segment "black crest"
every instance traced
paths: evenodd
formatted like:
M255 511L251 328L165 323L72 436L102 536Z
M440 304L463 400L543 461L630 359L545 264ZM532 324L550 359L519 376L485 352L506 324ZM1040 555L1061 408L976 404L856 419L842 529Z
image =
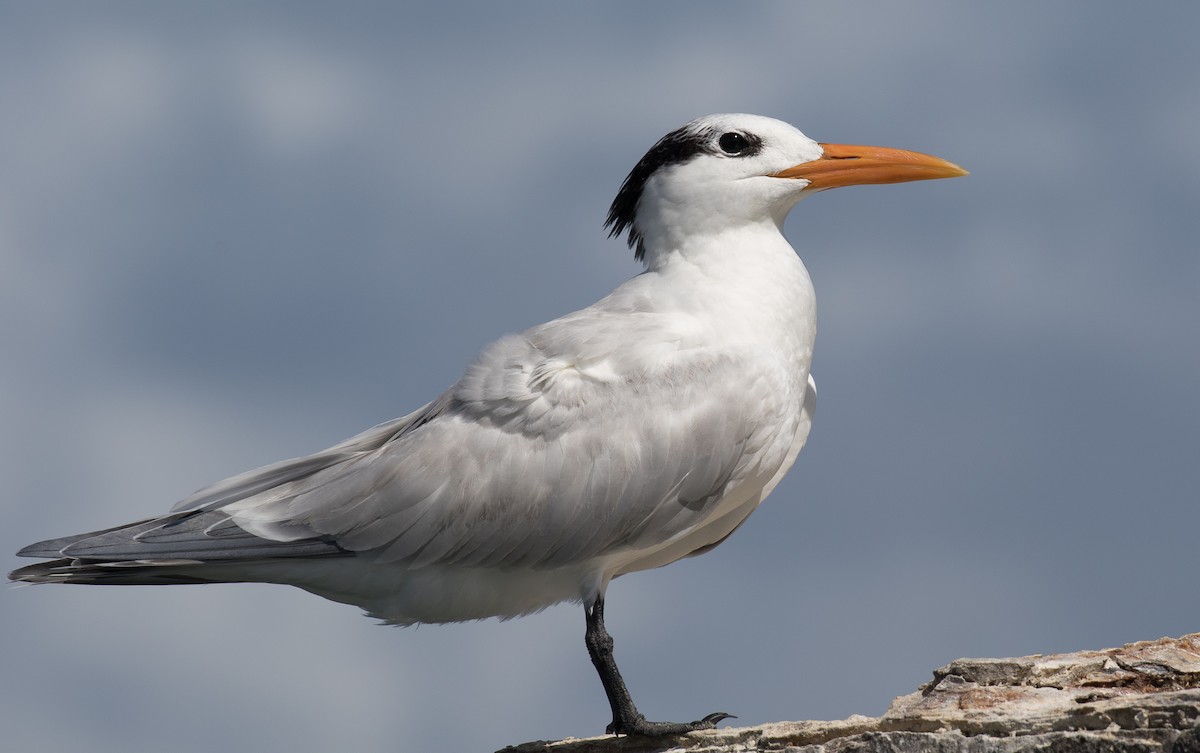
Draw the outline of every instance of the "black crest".
M626 177L609 209L604 226L609 228L609 237L615 237L627 232L627 245L635 251L635 258L641 262L645 256L644 240L634 223L638 206L647 181L656 171L670 165L682 164L703 153L731 156L749 156L761 150L761 139L751 134L738 134L745 137L746 148L735 154L724 152L714 144L715 127L698 122L693 122L673 131L660 139L641 159Z

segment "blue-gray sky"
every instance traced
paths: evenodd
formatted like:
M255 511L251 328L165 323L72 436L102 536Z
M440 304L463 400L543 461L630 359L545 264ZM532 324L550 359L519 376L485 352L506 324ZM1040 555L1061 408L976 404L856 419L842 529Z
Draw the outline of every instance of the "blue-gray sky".
M878 713L950 659L1100 647L1200 630L1200 252L1200 6L1191 3L853 2L384 4L212 3L4 4L0 25L0 549L155 514L205 483L267 462L314 451L435 397L485 342L587 304L639 269L622 243L606 239L600 222L625 172L661 134L702 113L742 110L786 119L820 141L881 144L936 153L972 170L969 179L831 191L801 203L787 222L788 235L814 275L821 315L815 370L821 392L815 431L792 474L739 532L714 553L613 583L608 620L633 696L651 718L680 719L728 709L743 723ZM275 585L159 589L18 588L0 593L0 728L10 750L165 751L322 749L488 751L525 740L601 733L609 711L584 649L582 610L564 605L522 620L400 630L378 627L352 609Z

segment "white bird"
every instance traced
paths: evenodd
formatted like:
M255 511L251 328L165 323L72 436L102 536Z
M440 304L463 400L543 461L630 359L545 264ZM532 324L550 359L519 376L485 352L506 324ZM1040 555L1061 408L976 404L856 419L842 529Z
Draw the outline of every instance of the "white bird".
M586 618L586 644L612 707L611 734L665 735L712 727L730 715L718 712L688 723L650 722L637 710L617 670L602 616L606 591L612 578L709 551L733 532L774 488L796 459L811 427L816 395L810 371L815 335L815 301L809 274L781 232L786 214L805 195L838 186L951 177L967 174L958 166L928 155L883 148L820 144L782 121L741 113L695 119L659 140L627 176L606 217L611 236L625 235L645 270L593 305L490 344L444 394L408 416L378 425L325 451L261 468L208 486L177 504L170 513L114 528L39 542L18 555L54 559L15 570L9 578L33 583L136 584L267 582L293 585L337 602L353 604L389 624L441 623L529 614L563 601L583 602Z

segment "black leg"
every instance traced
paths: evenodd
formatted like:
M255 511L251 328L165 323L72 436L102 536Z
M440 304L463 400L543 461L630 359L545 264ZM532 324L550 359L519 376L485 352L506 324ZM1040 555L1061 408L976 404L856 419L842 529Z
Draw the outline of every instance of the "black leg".
M616 665L613 655L613 640L605 629L603 616L604 602L601 596L592 605L585 605L586 627L585 640L591 660L599 675L612 709L613 721L606 729L608 733L622 735L662 736L683 734L690 731L714 728L723 719L736 717L723 712L713 713L697 721L684 723L650 722L636 708Z

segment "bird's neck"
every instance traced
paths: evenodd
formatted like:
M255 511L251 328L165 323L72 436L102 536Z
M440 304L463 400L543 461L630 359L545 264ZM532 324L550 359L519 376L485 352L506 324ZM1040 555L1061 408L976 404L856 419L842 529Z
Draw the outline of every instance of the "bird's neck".
M648 275L662 280L656 295L664 307L688 312L702 319L713 335L739 341L760 341L779 345L794 354L806 372L815 336L815 298L808 272L773 220L758 224L735 227L719 232L679 237L676 245L647 244Z
M812 296L811 281L803 264L774 221L767 220L761 223L742 225L704 234L680 234L666 242L648 243L646 257L647 271L667 279L690 278L691 284L710 293L720 290L726 295L777 302L771 297L776 294L789 301Z

